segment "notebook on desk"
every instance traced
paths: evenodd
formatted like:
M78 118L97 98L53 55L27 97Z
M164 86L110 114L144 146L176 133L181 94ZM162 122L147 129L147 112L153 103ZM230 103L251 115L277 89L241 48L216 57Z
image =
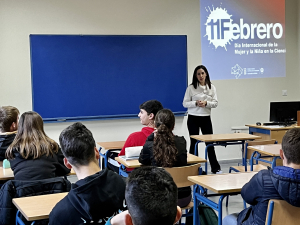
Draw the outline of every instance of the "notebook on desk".
M125 148L125 155L121 156L118 156L121 158L125 160L131 160L138 159L141 151L143 147L144 146L136 146L134 147L129 147Z

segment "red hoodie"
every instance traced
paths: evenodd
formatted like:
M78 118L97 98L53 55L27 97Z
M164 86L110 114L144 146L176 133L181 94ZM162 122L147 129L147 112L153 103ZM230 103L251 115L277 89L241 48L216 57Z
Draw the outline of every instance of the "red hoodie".
M147 138L154 130L154 128L148 127L143 127L141 131L137 132L135 132L129 135L120 153L119 152L119 156L125 155L125 149L126 147L143 146L145 143Z

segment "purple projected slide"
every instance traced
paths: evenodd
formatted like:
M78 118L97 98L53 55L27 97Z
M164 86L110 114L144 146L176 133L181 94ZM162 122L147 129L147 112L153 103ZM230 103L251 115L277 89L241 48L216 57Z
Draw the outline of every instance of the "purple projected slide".
M202 64L207 67L211 75L211 80L234 79L258 78L277 77L285 77L286 69L285 56L286 52L285 41L285 0L200 0L201 45L202 53Z

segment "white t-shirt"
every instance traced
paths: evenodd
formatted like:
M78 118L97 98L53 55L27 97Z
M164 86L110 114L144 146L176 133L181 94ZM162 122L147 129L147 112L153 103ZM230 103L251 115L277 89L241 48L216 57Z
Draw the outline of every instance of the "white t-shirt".
M183 106L188 109L188 113L189 115L202 116L210 116L211 112L211 108L216 108L218 104L216 90L215 86L211 84L211 88L210 90L208 85L203 86L199 85L198 85L196 89L191 85L188 86L183 100ZM196 106L196 100L207 101L207 105L204 107L200 107Z

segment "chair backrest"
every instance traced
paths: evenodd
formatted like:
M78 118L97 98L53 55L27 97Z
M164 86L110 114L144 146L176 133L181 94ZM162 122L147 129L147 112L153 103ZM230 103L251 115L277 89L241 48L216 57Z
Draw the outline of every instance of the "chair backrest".
M195 184L186 178L189 176L194 176L199 175L199 167L201 167L201 164L199 163L197 164L190 165L188 166L180 167L164 168L166 171L170 173L172 177L178 188L190 186Z
M245 148L246 150L247 146L262 145L275 144L277 141L274 139L270 139L272 140L262 140L256 141L258 140L252 141L247 141L246 144L246 148ZM248 154L244 156L247 158L245 159L250 159L253 152L254 151L249 151L247 148L247 151L245 151L245 155L246 153Z
M62 177L57 177L41 180L30 181L14 180L7 181L0 189L0 224L15 224L16 208L12 203L12 199L15 198L31 196L35 196L39 195L57 193L66 192L70 191L71 187L71 183L66 179Z
M296 225L300 224L300 207L296 207L291 205L285 201L283 200L270 200L269 203L268 208L265 225L280 225L284 224L289 225ZM271 218L268 217L270 216Z

